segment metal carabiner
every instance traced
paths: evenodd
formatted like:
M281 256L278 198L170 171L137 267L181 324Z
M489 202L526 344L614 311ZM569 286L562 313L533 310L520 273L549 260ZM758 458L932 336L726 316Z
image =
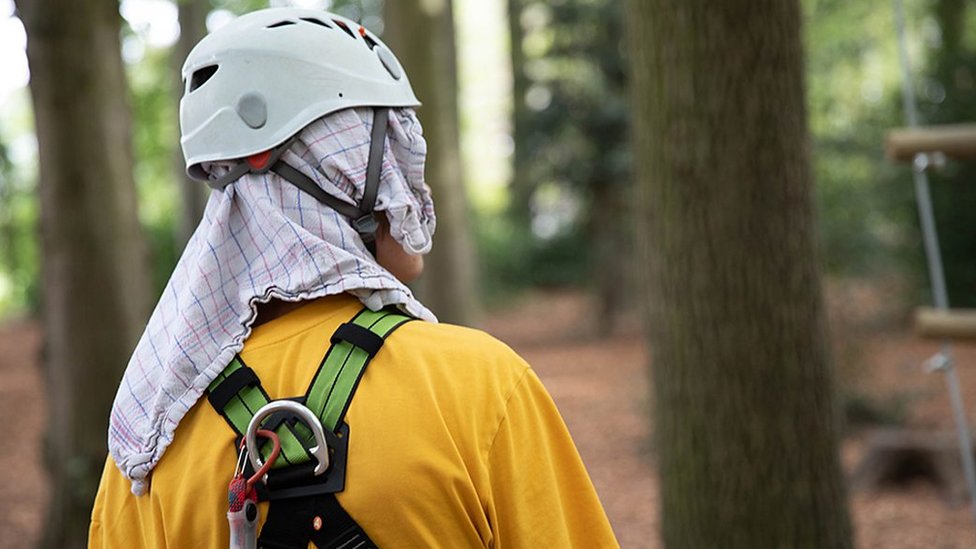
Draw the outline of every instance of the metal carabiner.
M242 440L239 458L235 470L234 476L228 487L228 500L229 508L227 514L229 530L229 549L257 549L257 530L260 512L258 507L257 495L253 485L260 479L264 477L276 459L280 451L280 440L274 431L258 429L255 434L262 437L271 439L274 446L266 464L249 478L244 478L244 455L248 453Z
M319 475L325 472L330 466L328 447L322 425L317 416L309 409L303 405L289 400L275 400L262 407L255 413L248 426L245 436L245 441L248 457L255 471L261 470L264 465L261 459L257 441L257 432L265 418L277 412L285 411L295 415L310 428L315 438L316 445L307 451L318 461L314 471L314 475Z

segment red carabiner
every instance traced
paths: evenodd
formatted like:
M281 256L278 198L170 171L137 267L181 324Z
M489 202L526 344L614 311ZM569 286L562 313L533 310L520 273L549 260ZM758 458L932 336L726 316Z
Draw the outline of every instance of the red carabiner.
M259 470L254 473L247 481L247 487L250 490L256 482L263 478L269 471L280 453L281 447L280 440L278 436L275 432L270 430L258 429L255 434L261 437L270 439L273 444L273 449L268 458ZM246 441L242 440L241 446L244 447Z

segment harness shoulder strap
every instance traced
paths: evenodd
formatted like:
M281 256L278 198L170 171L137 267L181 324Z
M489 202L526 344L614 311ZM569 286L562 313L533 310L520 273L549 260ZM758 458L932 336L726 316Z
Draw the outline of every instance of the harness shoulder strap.
M264 424L264 428L275 429L281 441L281 455L269 477L269 486L286 485L261 498L272 500L268 519L262 529L259 546L271 548L305 548L311 539L319 548L344 546L349 543L362 549L376 547L366 533L342 508L334 494L344 488L344 478L329 478L315 487L303 487L288 479L307 480L311 456L306 449L311 443L312 433L302 422L292 423L272 415ZM350 321L341 325L332 336L330 345L304 396L299 398L319 419L327 435L338 435L333 464L325 477L343 477L348 428L343 420L367 365L380 350L388 335L413 318L390 310L374 312L364 308ZM255 412L271 400L254 372L237 356L208 388L208 400L238 435L242 436ZM265 460L270 449L262 448Z
M385 339L395 330L413 318L386 310L375 312L365 308L349 322L341 325L331 337L331 346L324 358L306 393L306 406L319 417L324 428L334 432L339 428L367 365L379 351Z
M390 310L372 311L364 307L351 321L341 325L331 337L331 343L303 398L299 398L320 420L324 429L337 432L367 365L380 349L387 336L413 318ZM262 386L255 372L246 365L240 356L236 356L208 387L208 400L217 412L222 415L238 436L242 436L255 412L272 400ZM283 459L275 464L276 468L301 463L312 459L304 447L311 441L311 433L302 423L290 424L272 416L265 425L277 432L281 441ZM270 448L263 448L264 458L270 453Z

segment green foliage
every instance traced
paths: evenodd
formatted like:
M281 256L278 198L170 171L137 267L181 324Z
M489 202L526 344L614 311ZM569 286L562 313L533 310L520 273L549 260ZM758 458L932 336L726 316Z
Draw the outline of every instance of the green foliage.
M481 278L481 287L486 303L503 302L512 296L513 292L523 288L581 286L586 281L587 248L579 244L584 238L577 225L546 240L526 238L520 229L506 216L476 215L475 222L477 244L480 255L480 271L488 275Z
M963 122L976 122L976 25L976 8L964 0L936 0L931 3L932 12L930 38L927 42L926 54L929 60L928 68L919 80L919 111L925 124L943 124ZM955 306L976 307L976 240L972 236L976 230L976 162L949 162L945 170L930 175L932 196L936 216L950 301Z
M839 274L868 275L896 269L913 279L920 295L909 296L908 301L923 300L922 291L928 284L910 169L905 165L893 165L883 157L882 144L886 130L906 124L901 95L901 70L897 56L897 37L890 0L846 2L839 0L810 0L806 1L810 118L815 144L815 165L829 270ZM976 102L973 98L976 60L976 16L963 0L935 0L927 2L906 2L907 39L915 73L914 84L922 125L976 120ZM942 173L929 174L950 297L956 305L976 306L976 245L971 237L974 228L971 214L976 206L976 164L952 164Z
M139 217L148 240L155 293L160 293L174 268L180 252L177 248L177 233L179 209L179 195L177 185L184 181L177 177L181 168L178 158L179 137L176 95L178 75L172 65L169 49L148 49L140 61L127 67L133 122L133 137L135 153L135 175L139 205Z
M600 230L596 225L610 223L627 224L626 204L598 202L595 197L626 195L630 187L629 120L622 41L623 33L622 4L608 0L564 0L556 3L537 0L515 0L511 2L521 35L513 37L513 47L519 48L525 63L515 75L517 89L525 89L524 95L513 99L518 102L516 127L517 165L508 215L511 234L520 244L512 252L525 272L512 283L534 284L541 274L547 283L577 283L583 281L595 239L621 237L613 232ZM492 274L486 279L496 279L495 269L504 270L505 266L492 264L491 243L487 241L486 266ZM609 194L598 188L609 187L613 192Z
M841 0L809 0L805 2L808 69L808 97L810 126L813 137L813 163L821 215L821 228L828 271L842 275L869 276L894 269L904 271L909 263L917 260L919 248L913 232L915 219L911 174L904 166L893 166L884 158L883 143L885 132L892 127L903 125L900 96L900 69L897 56L897 39L890 0L867 0L860 2L845 2ZM917 20L923 15L918 4L910 3L908 17Z
M6 146L0 141L0 315L15 311L36 311L39 306L40 280L37 231L39 213L35 179L27 175L12 162Z

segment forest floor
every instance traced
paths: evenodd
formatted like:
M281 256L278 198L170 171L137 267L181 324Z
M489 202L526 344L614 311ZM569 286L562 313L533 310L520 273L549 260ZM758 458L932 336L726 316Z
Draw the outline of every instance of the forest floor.
M585 298L576 293L533 294L488 317L484 328L512 346L532 364L555 399L575 439L623 548L660 548L657 486L651 430L651 404L649 398L648 352L637 322L630 318L610 337L594 336ZM952 417L941 375L925 373L919 365L939 349L937 345L915 339L906 329L864 319L861 309L884 305L883 298L854 291L831 296L834 333L843 332L843 342L835 344L840 378L848 391L905 426L923 430L952 432ZM45 419L41 372L38 366L40 334L35 322L17 319L0 324L0 417L5 417L8 443L0 446L0 548L32 548L39 537L47 494L41 464L41 440ZM965 504L949 504L933 484L922 479L873 491L851 491L851 507L858 548L976 548L976 532ZM954 347L965 399L972 411L976 405L976 345ZM860 427L845 438L842 455L846 471L851 474L863 457L872 430Z

